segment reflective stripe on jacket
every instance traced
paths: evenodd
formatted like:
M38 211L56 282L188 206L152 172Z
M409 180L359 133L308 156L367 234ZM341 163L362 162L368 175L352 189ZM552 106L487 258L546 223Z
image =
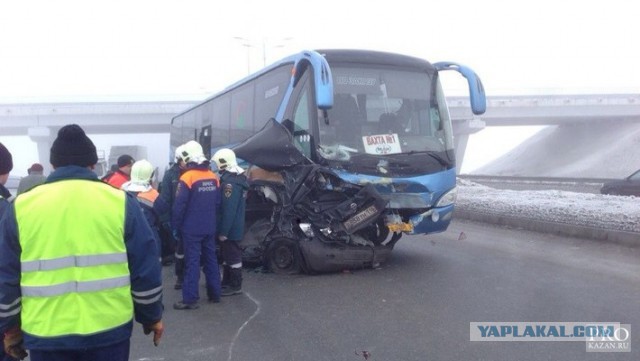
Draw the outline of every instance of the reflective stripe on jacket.
M15 199L15 210L20 246L22 308L21 312L22 328L26 333L40 337L51 337L71 335L89 335L110 330L130 322L133 317L133 303L131 295L130 278L124 234L125 212L125 193L98 182L78 179L43 184Z
M159 195L158 191L152 188L149 191L137 193L137 197L138 201L152 209L153 209L154 203L158 197Z

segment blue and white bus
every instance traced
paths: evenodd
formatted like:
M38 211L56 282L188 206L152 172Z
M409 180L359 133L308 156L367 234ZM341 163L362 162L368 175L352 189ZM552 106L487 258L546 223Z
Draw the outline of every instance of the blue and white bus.
M198 140L210 154L220 147L234 148L239 158L263 171L249 174L268 175L252 177L254 194L250 194L247 215L247 250L253 250L273 268L286 271L301 269L320 271L350 267L374 266L383 261L402 234L425 234L445 231L451 221L456 195L456 167L451 119L440 81L439 71L456 70L468 80L471 109L474 114L483 114L487 103L481 81L471 69L459 64L447 62L432 64L425 60L404 55L364 50L317 50L301 52L283 59L238 82L173 118L171 128L171 150L189 140ZM327 214L329 208L320 207L329 198L346 207L341 220L315 220L314 214ZM349 202L364 187L368 188L370 197L381 198L382 202ZM302 188L309 189L309 183L335 194L293 194ZM313 167L316 179L311 181L300 179L307 171L291 171L296 167ZM316 243L299 241L304 237L311 241L314 237L322 239ZM363 206L374 203L379 205L368 210ZM290 205L304 198L305 205ZM315 209L305 214L304 209Z

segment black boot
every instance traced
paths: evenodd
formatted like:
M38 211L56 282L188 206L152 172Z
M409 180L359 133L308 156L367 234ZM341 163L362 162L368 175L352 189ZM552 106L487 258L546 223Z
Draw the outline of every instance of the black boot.
M182 285L184 277L184 258L183 254L182 257L176 257L175 262L175 273L177 277L177 280L175 286L174 284L174 289L178 290L182 289Z
M230 285L222 290L221 296L230 296L242 293L242 268L230 268Z
M223 290L231 285L231 267L228 265L223 265L223 270L221 286L222 286Z

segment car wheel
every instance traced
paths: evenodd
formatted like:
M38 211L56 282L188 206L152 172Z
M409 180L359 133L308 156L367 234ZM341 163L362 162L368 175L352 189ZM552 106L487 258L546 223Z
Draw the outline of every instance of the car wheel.
M275 273L282 274L295 274L300 272L302 261L300 251L297 242L293 240L285 238L274 239L269 249L267 256L268 267Z

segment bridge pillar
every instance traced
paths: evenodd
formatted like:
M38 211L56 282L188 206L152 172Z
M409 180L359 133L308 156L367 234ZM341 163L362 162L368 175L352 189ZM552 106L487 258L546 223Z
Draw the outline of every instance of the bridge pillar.
M485 128L486 124L485 122L478 118L473 118L460 121L454 121L453 126L454 142L456 162L456 173L459 174L462 167L465 152L470 134L475 133Z
M28 129L28 135L32 141L36 142L37 146L38 154L38 162L43 165L44 170L43 174L48 174L51 172L50 157L50 150L52 143L54 139L51 134L51 129L48 127L32 127Z

